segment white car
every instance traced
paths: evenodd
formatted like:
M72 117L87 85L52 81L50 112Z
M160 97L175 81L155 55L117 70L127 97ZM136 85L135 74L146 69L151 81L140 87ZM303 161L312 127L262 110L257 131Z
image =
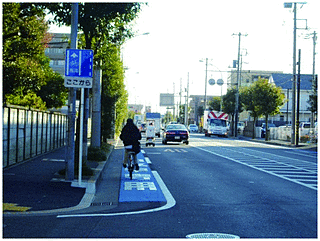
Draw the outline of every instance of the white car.
M198 126L195 124L190 124L188 127L189 132L198 132Z

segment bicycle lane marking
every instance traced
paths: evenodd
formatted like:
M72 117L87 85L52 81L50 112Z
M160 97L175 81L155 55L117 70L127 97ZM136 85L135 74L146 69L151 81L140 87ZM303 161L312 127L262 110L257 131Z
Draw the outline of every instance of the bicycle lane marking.
M162 192L162 194L166 203L165 205L157 208L129 212L111 213L104 213L84 214L77 214L63 215L59 215L55 218L63 218L84 217L107 217L114 216L133 215L156 212L166 210L171 208L175 206L176 202L174 198L170 192L161 178L157 171L151 171L152 177L154 178L156 187L160 187L159 192ZM152 162L149 159L150 163ZM139 157L138 155L138 159L139 161Z
M146 201L151 202L165 202L166 200L163 194L159 185L154 177L148 164L145 159L143 153L138 153L137 157L139 164L139 171L134 171L132 180L130 179L128 170L123 168L122 168L120 189L119 198L119 202L142 202Z

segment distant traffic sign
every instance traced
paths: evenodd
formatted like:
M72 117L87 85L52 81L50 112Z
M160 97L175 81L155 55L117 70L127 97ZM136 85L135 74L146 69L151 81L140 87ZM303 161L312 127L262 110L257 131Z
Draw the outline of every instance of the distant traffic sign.
M92 78L93 76L93 51L91 50L71 49L67 49L66 52L65 74L65 76L74 77L87 77Z

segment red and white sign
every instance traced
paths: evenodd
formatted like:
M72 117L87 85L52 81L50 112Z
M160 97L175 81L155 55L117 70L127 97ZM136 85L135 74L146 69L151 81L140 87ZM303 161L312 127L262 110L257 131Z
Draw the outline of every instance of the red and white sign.
M208 119L221 119L228 120L228 114L226 113L220 112L216 112L212 111L208 113Z

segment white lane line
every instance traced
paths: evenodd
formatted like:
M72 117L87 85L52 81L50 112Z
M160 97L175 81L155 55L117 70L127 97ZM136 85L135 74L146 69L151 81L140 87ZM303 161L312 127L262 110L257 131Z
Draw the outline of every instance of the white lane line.
M239 161L231 157L225 156L209 150L206 150L206 149L194 146L194 147L198 149L221 157L232 161L238 163L252 168L258 170L272 175L289 181L295 183L309 188L315 190L317 190L317 187L303 183L293 179L288 178L283 175L279 175L275 172L270 171L260 168L256 167L245 162ZM244 153L240 152L238 153L242 153L242 154ZM284 164L286 165L285 162ZM253 156L252 154L251 156ZM310 172L309 170L308 172Z
M65 218L84 217L100 217L113 216L132 215L148 213L156 212L161 211L172 208L174 205L175 207L176 202L172 195L161 178L159 174L155 171L152 171L152 172L162 191L167 201L166 205L157 208L145 210L130 212L117 213L99 214L85 214L65 215L58 215L57 218Z

